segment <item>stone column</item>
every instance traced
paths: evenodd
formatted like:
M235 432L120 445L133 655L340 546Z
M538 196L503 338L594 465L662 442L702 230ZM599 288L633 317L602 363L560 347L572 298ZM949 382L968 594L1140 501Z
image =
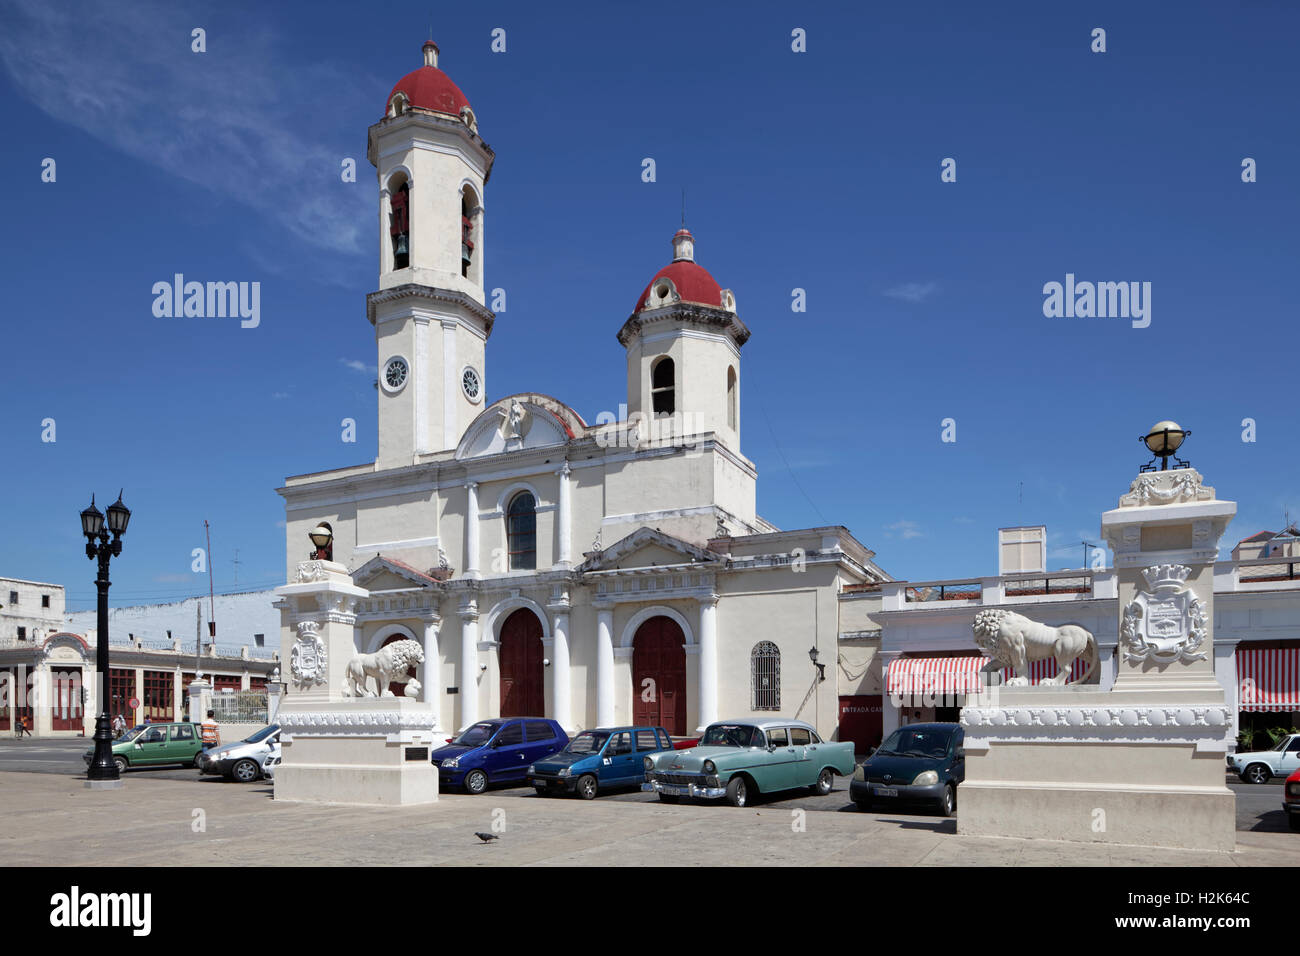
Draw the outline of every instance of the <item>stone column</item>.
M597 618L596 676L597 684L597 726L606 727L615 725L614 653L612 640L613 622L613 607L597 605Z
M57 691L53 679L52 671L48 660L39 658L32 672L33 701L32 708L32 718L33 724L30 729L34 737L46 737L51 736L54 708L57 704Z
M571 719L571 676L568 637L570 605L567 592L562 592L548 608L552 613L552 631L553 647L551 665L553 685L553 717L565 730L571 730L573 726Z
M423 622L423 637L422 648L425 660L422 677L423 688L421 698L429 704L432 711L434 728L440 728L441 673L438 640L439 619L431 618Z
M571 501L570 466L567 459L558 471L559 479L558 511L557 515L558 565L563 568L568 569L572 567L571 545L571 524L572 516Z
M461 603L459 610L461 621L461 644L460 687L461 707L460 730L463 730L478 720L478 683L480 670L478 664L478 614L477 603L472 597Z
M173 679L173 715L172 720L175 722L180 722L182 718L184 689L183 688L181 668L178 666L174 668Z
M718 595L712 594L700 599L700 646L699 677L700 725L706 727L718 719L718 668L717 625L716 620Z
M479 578L479 511L477 491L477 482L466 482L467 500L465 523L465 567L464 576L472 578Z

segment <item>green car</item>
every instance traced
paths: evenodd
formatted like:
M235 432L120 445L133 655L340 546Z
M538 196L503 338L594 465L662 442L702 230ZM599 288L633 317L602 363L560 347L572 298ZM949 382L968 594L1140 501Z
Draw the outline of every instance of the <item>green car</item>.
M192 723L151 723L134 727L113 743L112 749L113 757L120 773L133 766L151 766L165 764L175 764L198 767L198 756L202 753L200 725ZM93 749L82 756L88 767L93 757Z
M821 796L831 792L835 773L845 777L856 770L853 742L823 742L812 725L802 721L775 717L717 722L708 727L698 745L690 749L663 752L645 757L646 782L641 789L656 792L662 802L677 803L682 796L707 799L725 798L733 806L742 808L753 795L808 787Z

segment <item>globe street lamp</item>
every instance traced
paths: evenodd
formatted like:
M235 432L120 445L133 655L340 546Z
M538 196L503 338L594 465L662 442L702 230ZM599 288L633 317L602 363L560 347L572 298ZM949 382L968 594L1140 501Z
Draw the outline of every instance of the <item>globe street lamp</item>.
M1190 467L1190 463L1177 457L1175 453L1191 433L1190 430L1184 430L1176 422L1167 420L1157 423L1140 439L1154 456L1152 461L1141 467L1140 472L1156 471L1155 458L1161 459L1160 471L1168 470L1168 458L1173 457L1179 467Z
M316 528L309 533L309 537L316 549L310 554L310 559L332 561L333 557L332 552L333 535L331 525L327 522L321 522Z
M112 557L120 555L122 547L121 542L132 513L123 503L120 492L118 499L107 508L107 517L96 508L93 495L91 505L81 513L82 530L87 539L86 552L89 559L98 559L97 592L97 645L96 664L98 687L97 701L99 712L94 733L95 749L88 771L89 785L108 788L120 785L119 771L112 754L112 736L107 706L109 642L108 615L109 564Z

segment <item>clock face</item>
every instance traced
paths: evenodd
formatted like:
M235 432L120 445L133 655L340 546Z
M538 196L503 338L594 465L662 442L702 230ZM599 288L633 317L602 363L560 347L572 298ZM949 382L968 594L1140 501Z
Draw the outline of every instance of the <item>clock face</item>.
M393 358L387 364L384 371L384 380L388 390L397 390L405 383L408 373L407 363L402 358Z
M467 398L472 402L477 403L480 397L481 391L481 382L478 372L472 367L466 367L462 376L462 388Z

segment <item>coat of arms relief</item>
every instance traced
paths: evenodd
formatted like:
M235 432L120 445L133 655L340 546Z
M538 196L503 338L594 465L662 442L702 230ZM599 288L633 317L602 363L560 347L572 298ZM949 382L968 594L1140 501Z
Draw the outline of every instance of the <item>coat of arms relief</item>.
M1139 592L1124 610L1121 635L1126 660L1136 662L1149 660L1161 664L1207 659L1200 648L1208 634L1208 610L1192 589L1184 585L1192 570L1184 565L1164 564L1144 569L1143 574L1150 590Z

